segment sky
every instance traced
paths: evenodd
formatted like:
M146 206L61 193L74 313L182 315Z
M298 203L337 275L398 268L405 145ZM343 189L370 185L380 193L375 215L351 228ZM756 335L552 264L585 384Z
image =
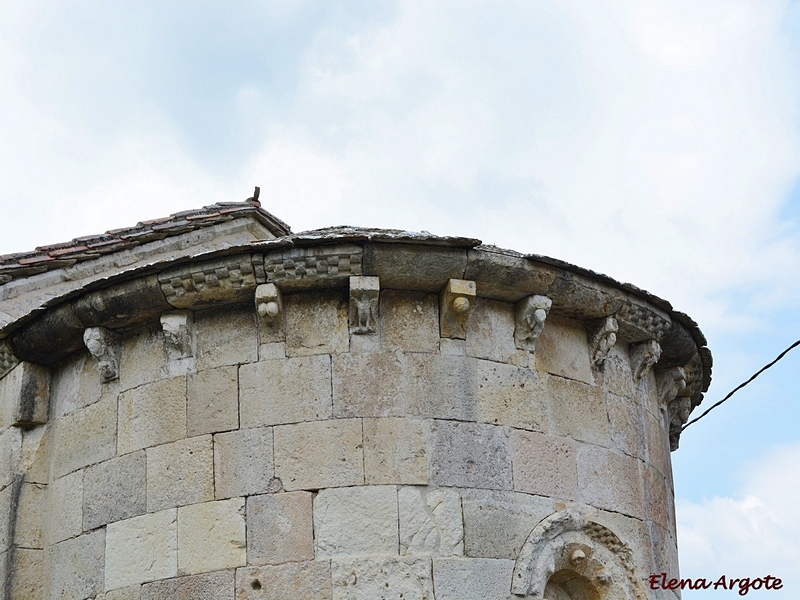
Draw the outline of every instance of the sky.
M800 336L800 2L784 0L614 0L413 2L380 0L329 2L58 2L0 0L0 253L21 251L220 201L242 201L260 185L262 205L298 231L341 224L421 230L474 237L498 246L560 258L649 290L694 317L706 335L716 363L706 405L718 400ZM749 597L800 598L800 561L792 559L800 528L800 410L800 348L685 433L673 457L683 577L778 575L790 583L780 592L750 592ZM720 593L684 592L684 598L725 597Z

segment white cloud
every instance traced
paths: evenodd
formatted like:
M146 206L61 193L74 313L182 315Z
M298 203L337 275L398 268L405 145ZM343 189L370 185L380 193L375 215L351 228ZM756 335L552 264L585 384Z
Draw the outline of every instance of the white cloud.
M775 449L750 467L741 494L734 498L718 497L698 503L681 500L677 501L678 541L682 577L716 579L721 575L732 577L757 577L770 574L784 579L784 591L762 591L763 597L778 598L796 598L800 587L800 564L796 555L797 541L800 537L800 480L796 477L800 470L800 443ZM719 597L720 591L684 592L684 598ZM752 591L747 597L762 597Z

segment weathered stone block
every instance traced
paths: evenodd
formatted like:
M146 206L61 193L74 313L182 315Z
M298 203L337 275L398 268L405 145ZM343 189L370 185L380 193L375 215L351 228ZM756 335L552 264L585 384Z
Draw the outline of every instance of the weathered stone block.
M671 458L669 446L667 418L666 413L660 413L655 417L647 411L643 411L644 423L644 431L646 439L647 449L647 461L649 465L653 467L670 480L672 480Z
M287 355L292 356L344 353L348 351L349 345L348 307L346 294L337 291L327 290L325 291L284 295L286 310L287 335L286 339Z
M105 589L110 590L176 576L178 547L177 536L177 509L170 509L108 524L105 547ZM102 529L96 532L102 534Z
M234 365L201 371L188 376L187 383L187 435L192 436L230 430L238 428L239 424L238 379L238 368Z
M510 588L514 565L514 560L489 559L433 558L433 575L435 582L435 588L436 600L507 600L511 599Z
M411 352L421 352L436 353L439 347L438 298L435 294L420 292L393 290L382 290L380 298L380 312L382 320L380 331L383 349L391 351L400 350Z
M406 365L405 356L400 353L368 353L364 354L344 354L333 357L333 405L335 417L379 417L400 416L405 414L406 382Z
M461 490L464 521L465 555L473 557L516 559L526 539L537 523L555 511L555 501L549 498L513 492L502 492L486 490Z
M460 495L456 490L416 487L402 487L398 491L400 555L423 554L440 556L463 555L464 540L463 521Z
M235 586L235 570L226 570L210 573L204 573L163 580L144 584L141 589L141 600L234 600Z
M119 455L137 450L177 440L186 437L186 376L181 376L144 385L122 393L119 399Z
M449 355L466 356L466 345L465 340L452 339L448 338L440 338L439 343L439 352L444 355Z
M264 361L269 360L282 359L286 358L286 346L285 342L273 342L269 343L262 343L259 347L259 360Z
M123 347L120 358L119 390L124 391L130 389L168 377L166 348L162 331L160 325L153 325L137 331L123 340Z
M9 426L4 430L0 430L0 489L10 484L13 480L18 468L22 450L23 438L23 432L18 428Z
M473 374L473 387L477 404L477 420L494 424L505 425L537 431L545 431L547 422L547 375L524 368L481 360L472 360Z
M25 472L25 480L32 483L48 483L50 479L50 471L52 436L53 424L26 430L22 436L22 446L20 457L19 468ZM15 427L12 431L20 431ZM0 464L2 464L2 456L0 456Z
M147 449L147 508L149 512L189 504L213 500L214 495L212 438L209 434L175 442Z
M639 460L596 446L584 445L577 448L578 482L581 498L585 502L601 509L612 510L638 518L643 518L643 500L642 481L639 468Z
M394 486L371 486L321 490L314 499L314 532L317 557L372 554L398 554L398 510L396 490Z
M245 512L245 499L240 497L231 499L184 506L178 509L178 572L182 574L193 574L243 566L247 563Z
M646 448L644 432L644 418L642 408L629 398L617 396L613 394L606 394L606 402L611 428L611 437L614 447L626 454L642 460L646 459Z
M408 600L433 600L433 586L430 559L418 557L377 556L363 559L351 559L341 558L332 560L333 600L373 600L377 599Z
M21 480L14 484L10 485L0 491L0 552L4 552L10 548L12 543L12 520L15 516L14 508L11 506L16 499L17 490L21 484Z
M274 427L275 474L281 480L286 490L310 489L356 485L360 485L364 482L362 428L361 419L337 419L331 420L280 426Z
M141 595L142 591L140 585L135 585L129 587L121 588L109 591L104 594L97 595L94 600L141 600L142 596Z
M502 427L469 423L463 423L448 421L433 421L431 425L430 463L431 467L431 482L437 485L497 489L512 489L512 473L510 456L508 450L508 439Z
M653 468L642 464L642 469L644 485L644 490L647 501L647 508L645 516L659 525L666 530L671 532L675 532L674 507L674 500L673 493L664 476Z
M586 331L576 324L566 320L560 320L551 316L547 321L545 326L537 341L536 350L536 368L552 374L590 384L594 383Z
M39 600L44 598L45 564L45 551L40 549L33 549L17 548L8 554L0 554L0 582L4 583L6 587L0 587L0 591L4 591L8 595L4 596L10 600ZM8 573L4 572L8 567Z
M290 492L278 494L253 496L247 498L247 558L249 564L279 564L314 559L314 535L312 517L312 494L308 492Z
M104 572L108 575L106 548L106 530L99 530L55 544L48 549L51 578L50 597L67 600L81 600L94 597L104 591Z
M248 428L269 425L328 419L331 415L331 362L329 356L310 356L304 357L263 361L250 365L245 365L240 368L240 406L242 427Z
M13 543L19 547L33 549L40 549L44 547L44 529L46 513L47 486L42 484L22 483L17 503Z
M220 366L233 365L255 362L258 360L258 334L254 307L250 305L235 305L209 309L196 313L195 318L197 341L197 355L196 360L198 372L204 370Z
M50 403L50 371L45 367L28 362L20 362L0 380L0 428L12 425L24 427L46 423L48 418Z
M538 495L573 500L577 500L578 495L577 476L577 466L574 445L571 441L535 432L512 430L510 439L514 486L515 490Z
M53 481L48 488L47 541L50 545L81 534L83 530L83 484L84 472L80 470Z
M273 429L264 428L245 429L214 435L214 460L215 494L218 499L249 495L267 492L274 473L273 446Z
M96 403L74 412L53 423L53 447L59 450L53 454L52 474L55 479L75 470L115 456L117 443L117 401L115 396L105 394L102 399Z
M145 451L138 451L91 466L85 470L83 484L83 530L90 530L112 522L140 515L146 512L146 498L147 484Z
M428 483L427 436L427 426L425 421L415 419L395 418L363 419L365 483L370 484L399 484L424 485Z
M480 298L476 298L467 323L466 332L466 355L498 362L508 363L514 361L517 355L517 350L514 339L514 306L508 303Z
M603 389L580 382L555 376L548 377L547 387L550 411L550 432L556 435L570 437L577 440L607 447L611 446L609 419Z
M266 566L237 569L236 576L236 600L331 600L331 566L328 560L290 563L278 566Z
M606 391L621 397L632 398L634 391L633 376L630 365L630 358L627 345L620 342L611 347L603 366L603 386Z
M429 418L454 419L468 421L475 420L476 410L475 391L473 387L473 363L463 356L449 355L410 354L406 356L408 363L407 383L409 412L413 415Z
M51 400L52 417L60 418L76 410L97 402L101 398L103 391L103 384L99 373L95 367L96 362L86 350L69 357L61 367L53 372Z

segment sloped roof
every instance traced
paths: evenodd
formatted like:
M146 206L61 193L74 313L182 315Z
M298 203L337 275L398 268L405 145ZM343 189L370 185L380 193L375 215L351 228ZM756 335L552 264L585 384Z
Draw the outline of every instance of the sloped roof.
M218 203L198 209L179 212L166 217L139 222L136 226L112 230L102 234L80 237L67 242L42 246L27 252L0 255L0 285L16 279L52 270L71 266L77 263L124 250L149 242L200 229L244 216L252 216L277 237L291 234L290 226L260 207L257 195L244 202Z

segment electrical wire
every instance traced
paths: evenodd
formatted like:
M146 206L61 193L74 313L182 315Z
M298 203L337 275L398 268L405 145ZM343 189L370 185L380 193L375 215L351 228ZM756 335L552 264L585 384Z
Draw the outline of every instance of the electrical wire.
M746 381L739 385L730 392L722 399L713 405L696 418L686 423L681 429L682 432L684 430L690 425L700 420L701 419L714 409L722 404L726 401L738 391L746 386L758 377L762 373L774 365L784 357L787 353L800 344L800 339L792 344L777 356L774 360L763 367L753 375Z

